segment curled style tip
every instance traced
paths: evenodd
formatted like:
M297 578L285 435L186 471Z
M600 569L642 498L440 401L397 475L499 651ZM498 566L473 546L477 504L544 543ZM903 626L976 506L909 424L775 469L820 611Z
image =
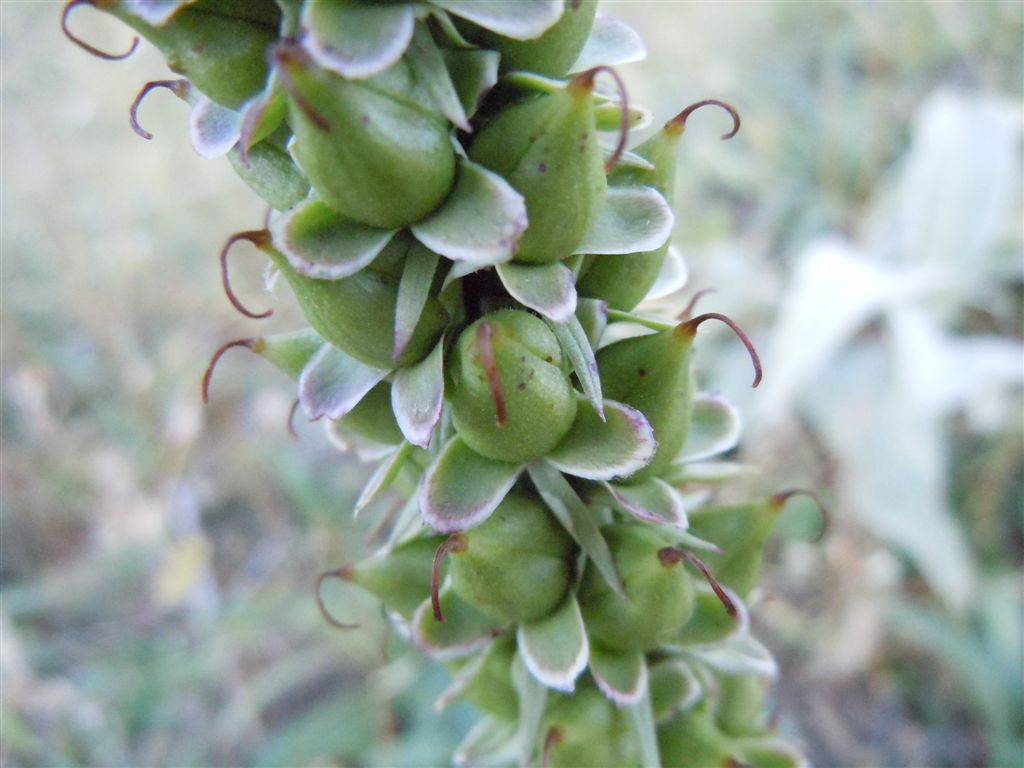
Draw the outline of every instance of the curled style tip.
M317 578L314 585L315 597L319 611L326 622L337 629L351 630L359 628L360 624L345 623L338 620L333 616L327 608L323 600L322 591L322 586L325 581L330 578L346 579L349 571L347 565L340 568L322 573Z
M551 751L555 745L561 743L564 737L564 732L562 728L557 726L551 726L548 730L545 736L542 752L541 764L541 768L547 768L550 764Z
M786 504L789 500L795 496L804 496L812 499L817 506L822 519L822 525L820 533L812 541L820 541L828 532L832 526L832 515L830 510L818 494L812 491L804 489L790 489L773 494L769 500L772 504L780 508Z
M495 361L492 342L493 326L489 323L483 323L477 327L476 340L484 363L489 385L495 402L496 412L496 423L497 427L503 427L507 420L506 403L498 369Z
M762 380L762 367L759 355L753 343L749 337L731 318L719 313L705 313L687 321L682 325L692 333L695 333L700 324L708 320L717 320L727 325L737 336L747 349L755 372L752 387L757 388Z
M173 80L157 80L146 83L139 92L132 103L129 112L131 129L143 139L152 140L154 135L142 128L138 121L138 110L146 96L153 90L157 88L166 88L183 99L189 87L189 82L184 79L175 79Z
M705 296L716 292L716 289L712 288L707 288L699 291L694 294L685 308L680 314L678 319L685 321L690 319L698 302Z
M273 309L269 309L263 312L257 313L246 308L237 297L230 285L227 261L228 254L235 243L244 240L249 242L258 248L266 246L270 241L270 236L268 230L259 230L247 231L234 234L227 240L220 253L220 264L223 289L227 297L236 310L247 317L255 319L263 319L269 317L273 314Z
M299 436L295 428L294 423L295 416L301 401L297 397L290 407L287 419L287 429L288 433L293 440L298 440Z
M572 82L591 88L597 75L602 71L608 73L615 81L621 97L621 116L618 142L613 152L605 162L604 167L605 173L610 172L615 166L625 150L630 124L630 117L628 93L624 82L620 75L611 67L606 65L600 65L584 72L577 76Z
M244 347L251 350L255 350L260 342L258 338L243 338L230 341L224 344L215 351L203 376L201 384L202 402L206 405L209 401L209 387L215 367L223 355L230 349L237 347Z
M84 41L71 32L68 26L68 19L71 12L75 7L85 4L94 5L93 0L69 0L63 10L61 20L61 27L64 35L72 42L92 55L105 60L114 61L126 59L133 54L139 44L140 38L135 35L128 50L120 54L112 54L101 50Z
M450 552L460 552L465 551L467 545L465 537L458 533L454 533L447 538L438 546L433 562L431 582L431 604L435 620L443 623L445 619L441 610L439 593L440 585L440 573L441 565L446 554Z
M720 136L721 140L727 140L732 138L739 132L741 125L741 119L737 110L730 103L714 99L706 99L694 103L688 106L668 122L666 126L671 126L682 132L689 117L692 113L706 106L717 106L727 111L733 119L733 129Z
M731 616L737 616L737 607L707 566L696 556L690 551L676 547L666 547L658 551L658 557L663 565L670 566L685 560L695 566L701 573L725 608L727 613Z
M289 69L289 65L305 66L309 56L295 41L284 41L271 49L271 60L279 76L281 83L288 95L315 126L323 132L330 132L332 128L331 124L299 89L296 84Z

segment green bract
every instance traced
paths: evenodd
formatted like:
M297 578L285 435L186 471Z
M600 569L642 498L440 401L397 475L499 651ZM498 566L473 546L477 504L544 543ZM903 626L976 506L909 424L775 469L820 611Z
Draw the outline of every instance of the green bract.
M379 597L398 632L427 656L447 663L453 677L437 706L465 697L484 713L455 753L465 766L797 766L800 752L773 735L764 715L764 693L778 668L752 634L746 600L754 590L768 535L791 491L741 505L707 505L718 485L744 471L739 463L716 460L740 442L741 414L724 396L698 392L690 354L698 327L709 318L727 323L748 347L760 380L759 362L751 342L729 318L713 312L675 322L629 314L641 300L679 290L687 270L670 246L677 148L688 114L709 103L736 113L723 101L697 101L629 152L628 135L652 116L629 99L613 66L642 58L643 41L623 23L596 12L596 0L71 0L62 18L67 36L91 53L118 60L70 34L66 16L79 3L109 11L150 40L184 79L147 81L131 109L132 128L146 139L136 114L145 94L163 86L189 104L188 135L203 158L227 157L241 178L272 208L263 227L231 236L221 253L221 272L228 301L250 321L267 321L274 309L254 313L233 293L227 254L240 239L256 245L288 283L309 328L287 333L257 333L220 345L202 381L204 401L216 361L236 346L258 353L296 382L297 404L310 419L325 419L333 444L375 464L355 504L355 514L370 514L394 493L406 499L379 530L385 541L375 554L319 577L347 581ZM599 72L617 80L617 97L594 88ZM619 131L615 148L600 145L599 131Z

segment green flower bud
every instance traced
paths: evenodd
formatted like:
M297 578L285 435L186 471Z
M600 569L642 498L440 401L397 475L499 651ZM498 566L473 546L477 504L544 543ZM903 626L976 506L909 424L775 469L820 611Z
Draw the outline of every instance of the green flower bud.
M567 0L559 21L538 38L531 40L515 40L483 29L479 35L473 35L484 47L496 50L501 54L501 71L527 71L550 77L561 77L566 74L581 52L592 27L597 4L596 0Z
M317 587L328 577L336 577L356 584L379 598L387 608L396 612L405 618L411 618L417 607L429 597L434 554L442 540L440 537L425 537L406 542L387 552L379 553L357 563L321 575Z
M505 720L515 720L518 715L518 696L512 681L511 667L516 649L515 635L508 633L496 639L489 650L480 670L464 692L465 697L479 709Z
M236 110L264 87L268 71L266 52L277 36L277 25L260 21L262 14L224 14L225 8L235 8L244 4L199 2L180 9L163 25L155 26L146 22L132 11L132 4L122 0L94 0L95 6L107 11L137 31L162 52L170 69L186 78L213 101ZM277 8L272 6L266 9L273 14Z
M702 704L676 717L658 728L658 741L662 764L668 768L700 768L725 767L738 764L733 759L735 751L728 737L717 728L709 715L707 706Z
M607 188L602 155L595 130L592 93L596 71L592 70L575 77L565 89L521 102L505 109L481 130L469 151L470 159L500 174L525 198L529 225L519 241L515 259L522 262L547 263L568 258L581 243L602 205Z
M664 539L654 529L634 524L613 524L602 529L612 554L628 599L624 600L616 595L595 568L586 568L579 592L579 601L589 637L611 649L634 651L648 651L669 640L689 620L694 608L694 589L691 576L680 567L680 558L664 555Z
M572 575L573 542L562 526L558 524L541 503L529 497L515 494L506 497L485 523L450 538L455 544L448 546L452 587L459 596L483 612L503 622L518 623L533 621L549 614L559 605L569 587Z
M544 736L541 764L553 768L579 768L583 766L619 766L640 764L640 758L634 732L628 714L610 701L592 683L582 683L572 695L553 694L541 730Z
M614 309L629 311L642 301L655 282L662 268L669 246L668 242L653 251L626 255L589 256L576 285L580 295L603 299ZM715 104L729 111L734 120L734 129L720 138L729 140L740 128L740 117L733 108L723 102L708 100L691 105L666 124L662 130L642 143L631 151L649 161L654 166L653 170L619 165L607 178L611 186L645 185L659 190L671 208L674 202L677 171L678 145L685 129L686 120L693 111L708 104Z
M402 227L421 220L437 208L451 189L455 174L455 155L449 132L450 128L443 115L417 102L412 79L402 61L395 65L396 70L364 80L348 80L315 66L300 48L284 46L276 50L279 69L289 95L289 121L296 136L290 150L321 199L344 216L358 222L385 229Z
M759 384L761 377L759 357L751 342L731 319L716 313L709 313L680 324L674 328L647 335L624 339L601 349L596 356L605 397L625 403L641 411L653 427L658 446L654 459L644 468L630 476L629 482L638 482L664 474L685 443L692 417L694 384L690 367L690 356L695 335L700 324L709 319L716 319L726 323L736 333L747 348L755 368L754 387Z
M556 338L545 322L530 313L518 310L502 310L485 316L464 330L456 343L449 372L450 382L447 392L451 405L452 419L458 433L475 452L492 459L511 462L525 461L542 456L555 447L570 429L576 414L577 400L564 366L563 354Z
M369 391L352 410L338 420L338 424L341 428L384 445L398 445L404 438L393 412L391 401L391 384L387 382L380 382Z
M734 737L749 737L761 735L765 731L763 714L765 693L765 680L750 674L718 674L717 678L718 684L718 695L715 710L715 719L718 726L724 733Z
M295 271L284 255L271 246L269 233L257 244L271 259L288 281L307 320L325 339L355 358L368 365L383 369L406 366L419 361L428 354L447 325L448 315L435 296L429 297L410 340L397 361L393 359L395 316L399 283L406 253L414 242L405 234L394 237L371 264L355 274L338 280L324 280L307 277Z

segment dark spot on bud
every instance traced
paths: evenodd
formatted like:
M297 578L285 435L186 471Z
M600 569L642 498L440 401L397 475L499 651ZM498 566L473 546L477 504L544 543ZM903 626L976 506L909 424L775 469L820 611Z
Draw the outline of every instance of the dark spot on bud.
M516 387L518 391L522 391L526 389L526 383L524 382L519 382Z
M538 166L538 172L542 174L547 172L547 165L544 163L540 163Z
M644 368L639 368L637 372L639 377L645 377L648 373L648 371Z

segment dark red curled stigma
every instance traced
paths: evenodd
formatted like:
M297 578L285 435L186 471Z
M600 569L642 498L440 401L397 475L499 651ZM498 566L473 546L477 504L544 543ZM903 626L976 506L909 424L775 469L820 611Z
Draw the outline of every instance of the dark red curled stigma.
M349 572L349 566L344 566L340 568L322 573L317 578L314 585L315 597L319 611L326 622L332 626L341 629L348 630L357 629L361 625L349 623L344 623L334 618L324 603L322 593L322 586L325 581L330 578L337 578L343 580L347 579Z
M111 61L124 60L133 54L139 44L140 38L135 35L128 50L121 54L112 54L101 50L91 45L72 33L68 26L68 18L72 10L79 5L88 4L95 7L93 0L69 0L63 10L61 20L61 27L64 34L70 41L89 53L99 58Z
M823 502L820 496L812 491L804 489L791 489L773 494L769 500L772 504L780 508L786 504L791 497L798 496L805 496L813 500L818 507L820 513L822 518L822 527L818 536L813 539L813 541L820 541L832 527L832 516L830 510Z
M237 347L243 347L255 351L259 346L262 340L258 338L243 338L227 342L217 349L213 355L203 376L201 385L202 401L206 405L209 401L209 386L215 368L221 357L230 349Z
M495 402L496 412L496 426L503 427L507 420L506 404L499 374L494 356L492 341L493 327L489 322L478 325L476 333L476 340L482 356L489 385Z
M465 537L458 533L451 535L440 544L435 554L432 570L431 589L431 603L435 620L443 623L445 619L441 610L439 593L440 585L440 570L444 557L450 552L460 552L465 551L467 544Z
M759 355L753 343L747 334L731 318L719 313L705 313L685 322L681 327L686 329L694 335L699 325L708 320L717 320L727 325L737 336L747 349L755 372L752 387L756 388L762 381L762 368Z
M553 726L548 729L546 734L542 750L541 768L547 768L550 764L550 753L554 746L562 742L564 738L564 730L558 726Z
M658 557L661 563L666 566L674 565L685 559L697 568L698 568L713 590L716 595L723 605L730 616L737 616L736 606L706 565L690 551L676 547L665 547L658 551Z
M666 127L671 126L682 132L685 128L686 121L692 113L706 106L717 106L727 111L733 119L733 129L721 135L720 140L727 140L733 138L741 128L741 119L737 110L730 103L714 99L706 99L694 103L685 108L675 117L667 123Z
M712 288L707 288L696 292L692 297L687 305L678 317L681 320L687 320L691 318L694 310L698 302L705 296L716 292L716 289Z
M597 74L603 71L608 73L615 81L621 97L621 113L619 139L614 151L605 162L604 167L605 173L609 173L615 166L625 150L628 136L630 119L628 93L624 82L620 75L612 68L606 65L600 65L577 75L572 82L591 87Z
M309 57L295 42L285 41L274 47L271 52L272 62L280 78L281 83L288 94L307 117L318 129L324 132L329 132L333 129L330 123L297 87L288 69L289 65L304 66Z
M266 230L255 230L240 232L230 236L220 252L220 264L223 289L227 297L236 310L247 317L255 319L263 319L273 315L273 308L260 313L253 312L245 307L236 296L230 285L227 262L228 254L234 244L243 240L248 241L258 248L266 247L270 241L270 233Z
M143 139L152 140L154 135L142 128L138 121L138 110L142 102L149 92L157 88L167 88L180 98L184 98L190 86L189 82L183 78L173 80L157 80L146 83L139 92L132 103L129 111L130 123L133 131Z

